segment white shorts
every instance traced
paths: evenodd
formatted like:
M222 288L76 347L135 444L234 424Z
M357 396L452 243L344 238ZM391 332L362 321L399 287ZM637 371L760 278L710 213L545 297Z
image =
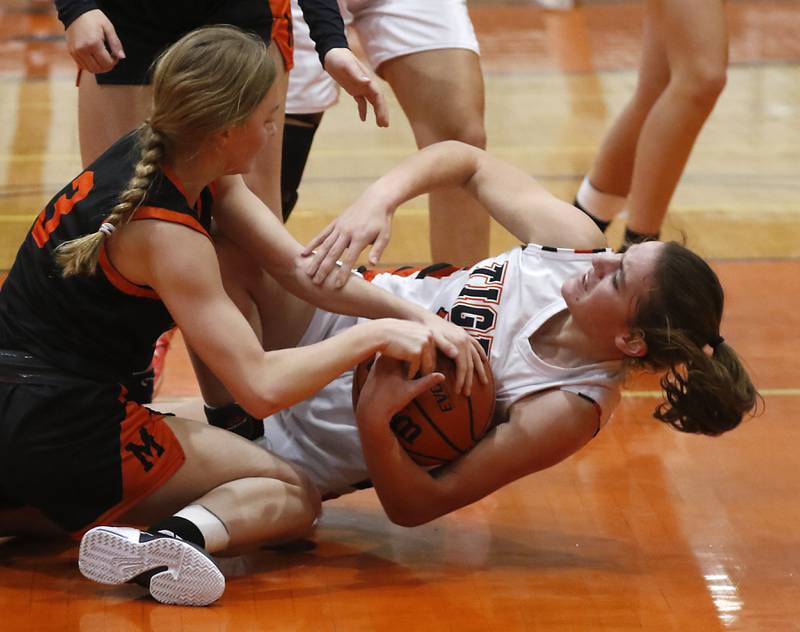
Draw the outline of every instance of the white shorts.
M384 62L404 55L438 49L467 49L479 54L479 47L467 8L466 0L339 0L340 8L346 25L356 33L370 65L377 73ZM321 112L335 103L338 97L338 86L322 68L309 36L308 28L297 5L297 0L292 0L295 66L290 73L286 105L286 112L295 114Z
M265 434L256 443L294 466L306 472L324 497L331 497L355 491L369 476L364 458L352 404L351 396L353 371L348 370L311 397L264 419ZM331 313L318 309L298 346L304 346L324 340L356 324L358 318Z

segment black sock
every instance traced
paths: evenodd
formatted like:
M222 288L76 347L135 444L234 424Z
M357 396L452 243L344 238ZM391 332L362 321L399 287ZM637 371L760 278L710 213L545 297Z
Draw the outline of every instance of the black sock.
M264 432L263 420L252 416L234 402L230 404L216 408L204 406L206 417L209 423L216 427L228 430L249 440L253 440L263 436Z
M582 206L576 198L573 203L574 206L585 213L598 227L604 234L611 222L610 220L608 221L600 219L596 217L590 212Z
M298 199L298 191L316 131L321 121L323 112L307 114L287 114L284 126L282 151L281 174L282 208L284 222L288 219Z
M626 226L623 242L619 252L625 252L630 246L641 243L651 241L656 241L660 238L660 233L651 234L643 233L639 233L630 229L630 228Z
M158 532L163 532L177 536L182 539L197 545L203 548L205 547L205 539L199 528L193 523L185 518L177 516L172 516L147 529L149 533L154 534Z

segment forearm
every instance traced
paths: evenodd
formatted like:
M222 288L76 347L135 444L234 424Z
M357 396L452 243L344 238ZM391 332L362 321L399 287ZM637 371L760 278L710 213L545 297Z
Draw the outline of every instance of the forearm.
M403 203L415 197L438 189L464 187L479 168L482 151L472 146L456 141L444 141L427 147L407 158L368 187L364 195L378 200L381 206L395 209Z
M349 329L324 341L312 345L266 352L256 365L243 370L241 375L233 377L228 386L238 402L253 416L263 417L310 397L345 371L381 351L386 341L373 323L366 323Z
M427 471L412 461L395 438L386 419L385 423L359 423L360 436L364 455L371 481L387 516L396 524L407 527L411 527L421 525L452 511L447 480L435 478Z
M306 258L299 257L297 263L292 270L274 275L276 280L288 291L316 306L328 311L374 319L387 317L405 319L423 323L435 316L420 306L398 297L366 281L355 273L341 289L334 287L333 279L329 279L321 286L313 283L303 267Z

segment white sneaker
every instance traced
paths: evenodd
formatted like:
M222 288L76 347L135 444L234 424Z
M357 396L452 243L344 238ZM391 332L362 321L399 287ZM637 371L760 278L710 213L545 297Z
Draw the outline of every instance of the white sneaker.
M202 606L213 603L223 594L225 587L225 578L212 558L201 547L177 537L161 533L151 534L134 528L101 526L89 530L81 540L79 556L79 569L84 576L99 583L116 585L128 582L134 582L149 588L150 593L159 603Z

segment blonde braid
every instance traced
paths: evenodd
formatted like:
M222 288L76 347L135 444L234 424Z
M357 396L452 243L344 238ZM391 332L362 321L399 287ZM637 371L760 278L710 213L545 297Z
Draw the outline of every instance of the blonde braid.
M164 140L161 133L151 127L150 122L145 122L137 132L141 151L139 160L135 166L133 175L124 191L119 195L119 202L115 205L98 230L94 233L62 243L57 247L55 257L64 277L76 275L90 275L95 273L99 257L100 249L106 238L120 225L129 221L135 211L142 203L158 169L164 154Z

